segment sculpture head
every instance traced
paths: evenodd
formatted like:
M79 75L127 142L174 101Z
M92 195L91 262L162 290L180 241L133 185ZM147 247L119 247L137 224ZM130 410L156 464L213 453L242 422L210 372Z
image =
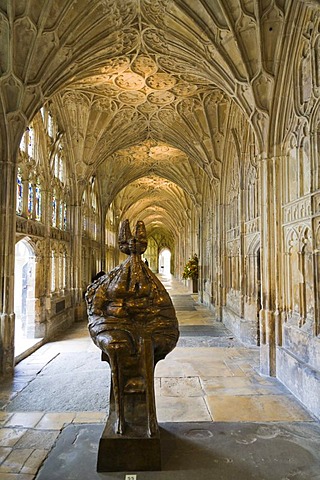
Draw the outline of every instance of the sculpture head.
M122 222L120 229L118 241L120 251L127 254L127 255L136 254L140 255L146 251L147 245L147 238L146 229L143 221L138 221L136 225L135 233L136 234L132 235L129 223L129 219Z

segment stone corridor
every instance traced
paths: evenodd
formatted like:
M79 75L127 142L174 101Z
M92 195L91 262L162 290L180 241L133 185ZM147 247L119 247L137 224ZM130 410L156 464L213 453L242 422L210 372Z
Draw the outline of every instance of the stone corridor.
M276 379L259 375L259 347L246 348L234 339L233 335L220 323L213 321L211 311L197 303L197 296L190 294L186 287L170 277L159 276L174 301L180 327L181 337L176 348L155 369L155 384L158 421L161 427L162 449L162 472L134 472L136 480L153 479L197 479L246 480L320 480L320 427L318 422L304 409L290 392ZM98 443L107 414L108 404L109 367L100 360L100 352L91 341L84 323L78 323L61 337L43 346L16 366L14 378L2 384L0 395L0 480L64 480L125 479L128 472L98 474L95 470L96 455Z

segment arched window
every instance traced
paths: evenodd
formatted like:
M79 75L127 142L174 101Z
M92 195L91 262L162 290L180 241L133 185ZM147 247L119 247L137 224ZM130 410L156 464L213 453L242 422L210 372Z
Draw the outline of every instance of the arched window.
M30 125L28 128L28 142L27 151L28 155L30 158L34 158L34 149L35 143L34 134L34 130L32 126Z
M28 142L26 133L22 136L20 144L20 149L22 152L26 152L27 150L27 146Z
M42 214L41 207L41 190L39 178L38 177L36 182L35 189L35 219L38 221L42 220L41 219L41 212Z
M51 204L52 208L51 214L52 227L57 228L61 230L67 230L68 224L67 207L66 194L60 183L56 181L56 185L53 190L52 195L52 200Z
M86 233L88 229L88 225L87 206L87 193L85 190L82 197L82 216L83 214L82 221L82 229L84 233Z
M100 235L99 209L97 191L97 186L95 177L93 176L90 180L90 200L91 206L90 204L91 230L93 239L97 240Z
M44 127L48 135L52 140L54 136L54 123L53 118L47 107L42 107L40 110L41 115L43 120Z
M32 123L26 130L22 137L20 144L20 156L19 160L21 165L18 169L17 173L16 212L18 215L22 215L33 220L41 221L42 213L42 201L40 175L40 163L39 158L35 158L37 150L35 148L35 135Z
M65 290L67 286L67 254L65 248L62 248L59 253L59 271L58 280L59 284L57 287L61 290Z
M60 202L59 207L59 226L62 230L63 229L64 221L64 202Z
M54 163L53 172L55 177L60 180L61 183L65 184L65 169L63 155L63 150L61 145L59 145L57 152L54 157Z
M34 158L34 154L35 148L34 150L35 142L34 133L34 129L32 124L30 124L27 128L21 139L20 144L20 150L26 154L31 158Z
M54 190L52 196L52 226L55 227L57 226L57 201L55 189Z
M96 241L101 234L100 221L100 215L95 177L91 177L88 185L82 196L82 204L83 226L83 232L87 235Z
M23 186L21 169L22 168L18 167L17 176L17 181L16 200L16 212L19 216L20 215L23 213Z
M63 153L63 147L59 142L59 146L55 145L55 152L53 158L53 162L51 166L52 170L52 174L54 178L53 184L55 185L52 194L52 226L59 229L63 230L67 230L68 225L67 204L67 172L65 160Z
M91 207L92 226L93 238L96 239L97 239L97 228L98 220L97 199L96 194L93 190L91 198L92 202Z
M28 186L28 218L32 218L33 214L34 199L34 195L33 186L32 182L29 179Z
M48 111L47 122L47 132L50 137L53 138L54 134L54 124L53 119L50 113Z

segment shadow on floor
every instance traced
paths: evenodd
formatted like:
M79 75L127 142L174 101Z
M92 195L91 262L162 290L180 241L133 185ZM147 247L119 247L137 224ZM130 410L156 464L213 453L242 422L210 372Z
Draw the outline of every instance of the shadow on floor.
M66 480L125 479L126 474L135 473L138 480L208 480L319 480L320 464L320 426L312 423L270 423L266 424L248 423L222 423L196 422L194 423L166 423L161 425L162 471L148 472L136 472L96 473L96 464L98 444L104 425L91 424L87 425L70 425L64 429L51 453L38 474L35 480Z

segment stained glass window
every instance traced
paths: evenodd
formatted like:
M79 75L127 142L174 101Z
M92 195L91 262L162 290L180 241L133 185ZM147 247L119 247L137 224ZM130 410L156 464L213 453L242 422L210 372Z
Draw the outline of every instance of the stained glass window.
M17 186L16 195L17 193L16 200L16 213L19 215L21 215L23 211L23 188L22 177L20 168L18 168L17 177Z
M62 202L60 202L59 209L59 226L62 230L63 226L64 210L64 203Z
M29 182L28 185L28 217L31 218L33 213L34 195L33 186L31 182Z
M65 201L64 203L64 211L63 226L64 230L68 229L67 228L67 205Z
M41 220L41 191L40 187L39 182L37 182L36 187L36 220L39 221Z
M55 194L55 192L52 197L52 226L55 227L57 226L57 202Z

